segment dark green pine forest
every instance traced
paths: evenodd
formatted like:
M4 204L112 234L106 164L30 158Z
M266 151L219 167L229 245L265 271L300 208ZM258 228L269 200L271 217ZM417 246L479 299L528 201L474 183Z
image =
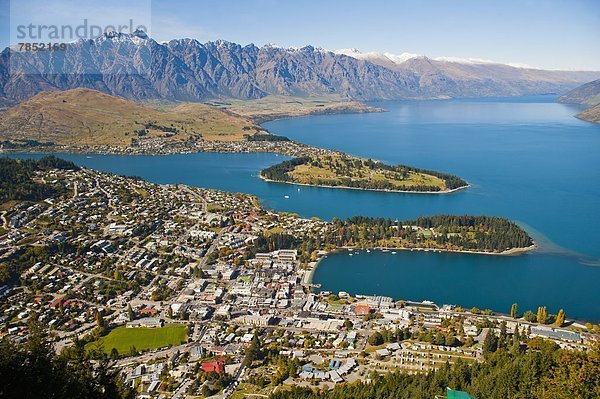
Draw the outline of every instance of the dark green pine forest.
M33 180L36 171L55 169L64 170L78 170L79 168L73 163L53 156L49 156L36 160L24 160L8 158L4 157L0 158L0 203L5 201L16 200L36 201L59 195L63 193L63 189L60 185L46 184Z
M76 341L74 346L65 350L59 355L55 355L45 327L38 319L33 313L28 324L29 334L25 343L15 343L8 336L0 340L0 398L13 399L132 399L136 396L133 391L126 386L116 370L111 369L106 356L102 357L103 353L90 354L85 351L82 343ZM93 356L100 359L92 362Z

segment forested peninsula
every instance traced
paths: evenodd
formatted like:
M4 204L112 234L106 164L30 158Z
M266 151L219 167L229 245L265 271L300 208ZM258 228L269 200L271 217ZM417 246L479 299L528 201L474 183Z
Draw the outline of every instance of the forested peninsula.
M346 155L324 155L322 156L305 156L292 159L270 167L261 171L261 177L266 180L304 185L372 190L407 192L438 193L446 193L468 187L468 182L454 175L402 165L389 165L370 159L357 158Z
M513 222L504 218L487 216L457 215L438 215L403 221L395 221L388 219L357 216L344 220L334 218L325 229L317 234L308 234L301 238L285 233L274 233L260 237L256 245L262 252L278 248L287 248L298 249L301 257L308 262L320 250L334 251L341 248L382 249L415 249L492 254L508 254L513 252L534 249L535 243L528 233Z

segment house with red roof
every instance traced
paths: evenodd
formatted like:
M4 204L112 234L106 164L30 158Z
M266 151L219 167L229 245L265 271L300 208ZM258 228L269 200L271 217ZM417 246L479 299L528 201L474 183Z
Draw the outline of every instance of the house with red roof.
M218 374L220 374L224 373L225 367L225 358L220 358L215 361L211 361L203 362L201 365L201 369L205 372L209 373L210 372L214 372Z
M369 306L365 305L357 305L354 309L355 314L360 315L365 315L370 314L372 309Z

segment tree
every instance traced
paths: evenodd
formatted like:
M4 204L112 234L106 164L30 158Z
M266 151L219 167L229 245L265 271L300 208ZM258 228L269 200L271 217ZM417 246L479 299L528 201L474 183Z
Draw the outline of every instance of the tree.
M251 366L254 361L262 359L263 355L261 349L262 346L257 332L255 332L251 342L249 346L246 350L245 357L245 365Z
M452 333L448 333L445 337L445 345L448 346L457 346L461 343L460 342Z
M556 317L555 324L558 327L560 327L564 325L565 321L565 313L563 309L560 309Z
M537 388L537 397L547 399L574 398L596 398L600 397L600 383L598 380L600 373L600 350L597 345L592 351L587 354L576 351L561 351L557 357L556 364L553 368L550 376L545 376Z
M434 343L437 345L444 345L446 344L446 340L444 335L440 332L438 332L435 337L434 339Z
M131 321L135 319L135 314L133 310L132 309L130 304L128 304L127 312L129 320Z
M354 325L353 324L349 319L345 319L344 324L343 322L343 327L347 329L352 329Z
M535 322L537 321L537 317L533 312L528 310L528 311L525 312L523 316L526 321L531 322Z
M512 343L510 350L513 355L515 355L519 354L521 349L520 342L520 336L519 325L515 323L515 327L513 332Z
M537 322L542 324L546 324L547 320L547 310L546 306L539 306L537 312Z
M502 321L500 327L500 333L498 339L498 348L501 348L506 349L507 345L507 328L506 321Z
M106 325L103 317L99 311L96 311L95 316L96 323L99 328L105 328Z
M92 363L86 354L83 342L76 340L73 346L65 349L60 355L55 355L49 339L47 329L37 318L37 314L33 313L29 321L29 335L26 343L16 343L7 337L0 340L0 380L2 384L0 391L0 398L36 398L119 399L134 398L134 392L125 386L117 371L108 367L108 362L105 356L96 362Z
M498 349L498 341L493 329L489 329L485 337L483 344L483 351L485 355L488 355L494 352Z
M383 344L384 343L384 339L381 333L377 332L374 332L368 339L368 343L373 346L378 346Z
M517 303L513 303L511 307L510 314L511 317L514 318L518 318L518 305Z

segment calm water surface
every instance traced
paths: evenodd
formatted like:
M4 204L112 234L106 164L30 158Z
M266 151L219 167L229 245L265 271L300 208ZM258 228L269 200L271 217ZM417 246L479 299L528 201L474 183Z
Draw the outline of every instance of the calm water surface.
M381 215L399 219L429 214L452 213L490 214L511 218L527 228L542 248L535 253L516 257L501 257L405 252L396 254L372 252L350 257L346 252L331 256L324 260L315 275L315 282L321 283L324 290L391 295L397 298L428 299L439 302L484 307L507 312L513 302L519 302L522 310L546 304L553 312L562 307L572 316L600 320L600 308L600 126L573 118L578 108L554 103L550 96L533 98L374 103L390 111L382 114L341 115L280 120L264 124L269 130L307 143L393 163L402 163L449 172L463 177L473 185L470 189L447 196L368 193L348 193L330 209L332 213Z
M425 299L507 312L513 302L518 302L522 310L544 305L554 312L564 306L568 316L600 320L600 134L600 127L574 118L577 108L553 103L550 97L530 98L376 103L390 112L376 114L330 115L272 121L263 125L272 132L303 142L396 164L401 163L453 173L466 179L473 187L450 195L405 194L304 187L262 181L258 177L259 170L289 158L272 154L216 154L210 153L162 156L131 156L66 154L61 156L82 165L114 173L139 176L157 183L181 183L258 195L266 207L326 219L359 215L381 216L400 219L443 213L498 215L516 220L529 230L541 247L536 253L514 257L404 252L397 254L374 252L351 256L345 253L330 256L321 263L314 280L326 290L385 295L407 299Z

